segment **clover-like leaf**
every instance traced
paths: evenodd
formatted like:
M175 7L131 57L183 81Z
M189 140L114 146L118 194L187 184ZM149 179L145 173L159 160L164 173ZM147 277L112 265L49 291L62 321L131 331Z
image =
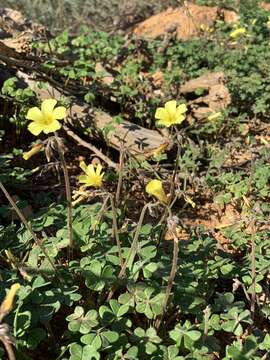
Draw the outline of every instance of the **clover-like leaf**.
M78 306L76 306L74 314L68 315L67 319L69 322L68 327L70 331L75 332L79 332L83 334L85 334L89 333L91 329L98 325L98 315L97 311L93 310L88 311L84 316L84 311L82 307Z
M222 325L222 328L224 331L233 333L237 336L241 336L243 334L243 330L242 323L252 324L252 320L250 315L250 311L248 310L241 311L239 308L235 307L232 307L227 314L222 314L221 316L224 321Z
M89 345L83 346L83 347L80 345L75 343L70 346L70 353L71 355L70 360L100 360L100 355L93 346Z

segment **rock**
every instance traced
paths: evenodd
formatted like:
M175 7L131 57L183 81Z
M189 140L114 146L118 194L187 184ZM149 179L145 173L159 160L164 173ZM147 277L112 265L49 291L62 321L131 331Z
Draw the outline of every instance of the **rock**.
M102 82L107 85L111 85L113 83L114 79L113 75L108 72L100 62L97 62L95 66L95 71L97 75L99 75Z
M224 73L222 72L214 72L216 73L211 72L213 73L208 73L194 79L192 79L184 83L180 88L180 92L184 94L187 93L193 92L198 89L209 89L214 86L224 83L225 77Z
M0 9L0 29L2 34L1 38L2 44L3 44L13 49L19 53L30 53L33 40L40 38L44 38L44 35L49 33L48 32L45 27L39 24L34 23L23 17L22 13L20 12L9 8Z
M121 149L123 145L134 155L142 156L142 155L146 157L151 156L157 151L164 151L171 146L171 142L169 138L163 135L156 130L147 129L136 124L126 121L119 123L115 122L113 118L107 113L100 111L93 112L89 105L74 98L68 113L66 120L67 125L70 125L80 133L85 133L84 135L89 137L89 141L91 142L90 128L93 132L108 129L106 132L106 141L109 146L117 150ZM48 99L53 92L55 99L59 99L62 93L49 84L46 88L40 88L37 81L32 77L18 70L17 74L19 79L29 86L41 100Z
M265 10L268 11L270 11L270 3L268 3L262 2L261 4L260 2L260 7Z
M199 89L207 90L207 94L199 97L194 100L189 101L189 106L191 110L191 116L199 120L205 120L211 114L217 112L226 108L231 102L231 97L228 89L225 85L225 76L223 72L217 72L215 73L208 73L197 78L189 80L180 87L180 91L182 94L186 94L194 92Z
M162 37L172 30L172 28L176 28L176 39L186 40L193 37L198 36L201 30L201 26L209 27L213 26L216 21L220 19L224 20L227 23L234 23L239 19L239 15L232 11L215 7L201 6L193 4L188 4L175 9L171 8L158 14L153 16L139 24L134 30L134 34L138 36L143 36L151 38L155 38Z

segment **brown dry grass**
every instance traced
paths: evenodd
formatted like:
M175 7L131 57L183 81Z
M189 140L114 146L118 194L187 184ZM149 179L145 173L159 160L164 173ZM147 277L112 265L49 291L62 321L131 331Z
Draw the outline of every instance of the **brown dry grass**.
M20 11L27 17L48 27L51 31L56 32L60 31L68 27L76 31L80 25L89 25L95 29L100 30L111 31L117 29L124 29L137 23L162 10L172 6L178 6L183 0L125 0L121 1L115 0L55 0L0 0L0 8L9 7Z

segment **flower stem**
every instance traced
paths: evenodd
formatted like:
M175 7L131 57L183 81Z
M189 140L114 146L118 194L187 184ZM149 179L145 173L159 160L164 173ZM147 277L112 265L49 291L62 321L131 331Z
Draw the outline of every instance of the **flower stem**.
M118 275L118 279L122 279L124 277L126 269L128 266L132 266L134 260L138 249L138 240L143 221L145 216L146 210L153 206L157 204L145 204L142 210L136 230L130 249L127 257L124 262ZM115 286L110 292L108 295L107 300L108 301L111 299L114 293L115 289Z
M211 314L211 308L208 304L204 310L203 309L204 317L204 329L203 342L204 344L208 336L209 326L209 321Z
M115 204L116 208L118 207L120 199L122 185L123 179L124 160L125 150L121 147L120 151L119 162L119 172L118 170L119 175L118 179L117 188L115 199Z
M171 203L174 197L175 185L175 181L177 173L178 167L178 163L180 155L181 148L178 139L177 140L177 152L175 161L175 165L171 181L170 185L169 198L169 202ZM176 139L178 135L178 131L176 134Z
M8 356L8 360L16 360L16 359L12 346L13 345L1 337L1 340L5 348L6 352Z
M173 249L173 253L172 264L170 273L164 299L163 306L163 310L162 314L157 320L155 326L156 324L156 329L158 330L161 324L162 319L164 315L169 302L169 296L170 298L172 288L176 273L177 269L178 258L179 248L179 241L176 232L176 224L173 224L175 225L168 227L171 232L173 236L173 245L174 243ZM170 209L168 209L170 214L170 218L167 220L172 220L172 217Z
M124 263L122 253L121 242L119 236L118 226L117 221L116 210L113 197L110 193L104 193L107 195L103 202L102 206L96 219L96 220L98 224L101 220L104 214L108 201L110 200L111 207L112 211L112 235L115 239L116 244L118 249L118 254L120 262L121 267L122 267Z
M67 207L67 222L68 234L69 242L70 254L69 258L72 258L72 254L74 245L73 237L72 220L72 204L71 191L69 178L68 171L61 143L57 135L55 135L56 143L57 141L58 151L63 171L65 184L66 193Z
M254 320L255 316L256 304L256 264L255 245L255 240L256 228L255 221L252 221L250 225L251 229L251 254L251 277L252 281L251 286L251 295L250 310L252 319Z
M110 194L108 194L110 200L112 211L113 229L113 235L115 239L118 250L118 254L120 262L121 267L124 265L124 261L123 261L121 244L119 236L118 226L117 224L116 209L114 204L114 200L112 195Z
M123 265L118 275L118 278L122 278L125 274L126 269L128 266L132 266L134 260L137 252L138 244L138 240L143 221L146 211L149 207L150 204L146 204L142 209L138 224L136 230L130 249L130 250L124 264Z

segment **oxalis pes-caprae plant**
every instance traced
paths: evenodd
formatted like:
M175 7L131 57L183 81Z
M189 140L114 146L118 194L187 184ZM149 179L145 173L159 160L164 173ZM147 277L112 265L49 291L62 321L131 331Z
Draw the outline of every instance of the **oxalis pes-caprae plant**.
M239 21L228 25L220 19L210 27L201 28L199 37L184 41L172 39L158 52L163 43L159 40L146 40L140 45L135 38L127 45L125 39L85 30L77 36L66 32L50 40L54 57L63 57L66 51L74 55L74 59L61 66L60 73L67 85L71 79L85 86L80 95L94 109L100 108L111 114L111 103L106 101L113 95L122 112L110 124L101 130L105 141L117 122L133 119L135 123L146 128L163 126L162 133L168 134L176 152L158 149L145 158L134 157L123 138L117 161L105 157L117 153L108 149L106 155L91 148L88 128L79 129L85 145L70 134L68 125L59 119L58 139L67 165L72 192L72 225L74 244L70 248L67 227L67 211L62 163L54 133L33 135L32 148L21 156L20 135L33 120L24 121L35 95L27 88L21 93L13 79L5 82L0 96L15 105L1 116L0 143L0 179L12 194L11 198L0 185L12 208L4 201L0 205L0 224L1 304L13 284L21 283L16 295L16 307L2 321L10 326L9 335L16 337L16 344L11 346L18 359L38 357L42 352L43 358L79 360L86 358L115 360L122 359L206 359L214 357L225 360L245 358L257 360L270 358L269 319L269 130L269 13L261 9L258 2L252 0L241 4ZM172 109L164 102L184 93L180 90L182 84L208 73L222 72L231 101L225 106L204 108L208 90L199 88L186 95L190 105L188 121L180 119L175 124L172 115L181 103L180 98ZM102 81L103 73L89 78L97 62L103 63L108 71L112 70L113 83L105 87ZM58 72L58 64L51 63L50 51L41 46L38 51L49 54L47 64ZM5 133L11 109L13 126L17 133ZM48 162L30 158L43 149ZM64 140L66 136L74 141L68 152ZM0 357L7 358L6 346L0 345ZM149 115L150 108L157 112L156 123ZM126 52L124 61L118 57L123 48ZM199 1L204 5L220 5L209 1ZM78 157L81 145L87 150ZM142 49L146 51L147 60L141 54ZM7 334L4 324L0 334ZM91 159L93 153L101 162ZM54 109L65 103L58 101ZM32 207L29 213L25 210L28 205ZM158 114L156 106L163 106ZM41 101L35 104L41 110Z
M171 292L176 273L178 258L179 247L178 241L177 230L178 220L177 216L172 215L171 209L177 196L175 196L174 185L178 167L178 162L180 154L180 145L178 141L178 136L179 134L177 129L175 129L175 137L177 144L177 152L174 170L171 180L169 197L165 192L161 180L155 179L151 180L146 186L146 192L150 195L156 198L165 206L164 217L167 221L167 228L172 233L174 246L173 249L173 254L171 270L168 280L168 284L166 289L163 306L163 312L160 317L156 321L156 328L159 329L162 318L166 310ZM185 115L187 108L185 104L181 104L177 106L177 102L174 100L166 102L164 107L157 108L155 115L157 120L157 125L169 128L173 126L181 124L185 119Z
M69 247L73 250L72 208L70 184L69 179L66 162L65 161L62 141L57 135L56 131L61 129L61 123L58 121L64 119L66 115L66 108L63 106L56 106L57 102L55 99L47 99L42 102L40 109L37 107L30 108L27 113L26 118L31 121L28 126L28 130L35 136L39 136L42 132L46 134L54 133L54 136L50 137L36 144L28 151L23 154L24 161L29 159L44 148L47 157L51 156L49 147L57 147L58 152L64 175L65 181L67 205L68 210L67 217L67 223L69 238ZM155 324L157 330L159 328L164 314L168 305L176 272L178 257L178 241L177 232L178 218L172 214L172 207L177 197L174 191L174 182L177 171L177 165L180 149L180 145L177 141L178 148L174 172L171 180L170 193L167 195L163 187L162 180L158 179L153 179L148 182L145 188L147 194L157 199L159 204L165 207L163 216L166 220L168 230L172 233L174 244L171 271L169 276L164 298L163 309L163 313L157 318ZM165 103L164 108L157 108L155 115L158 126L163 126L171 128L182 123L185 119L185 112L188 110L185 104L178 105L174 99ZM85 161L81 161L79 165L84 173L78 177L78 181L84 188L91 187L99 189L103 188L104 174L103 169L101 164L94 165L90 164L86 165ZM150 203L145 205L142 211L137 229L126 261L121 260L121 269L119 274L119 278L124 277L126 266L132 264L136 255L139 235L146 211L157 204ZM13 202L3 185L1 184L2 189L23 222L31 231L34 237L46 256L48 256L44 248L36 237L23 215ZM16 292L19 288L19 284L15 284L10 292L10 298L13 298ZM174 134L172 130L172 136L177 140L178 130L174 127ZM13 359L12 350L5 345L6 351L10 353L10 359ZM119 255L122 260L121 246L118 238L117 243L119 246ZM114 199L111 194L107 194L113 206ZM108 299L109 301L113 294L113 289L109 294ZM116 233L118 233L117 226L117 221L115 220ZM52 261L49 259L55 271Z

